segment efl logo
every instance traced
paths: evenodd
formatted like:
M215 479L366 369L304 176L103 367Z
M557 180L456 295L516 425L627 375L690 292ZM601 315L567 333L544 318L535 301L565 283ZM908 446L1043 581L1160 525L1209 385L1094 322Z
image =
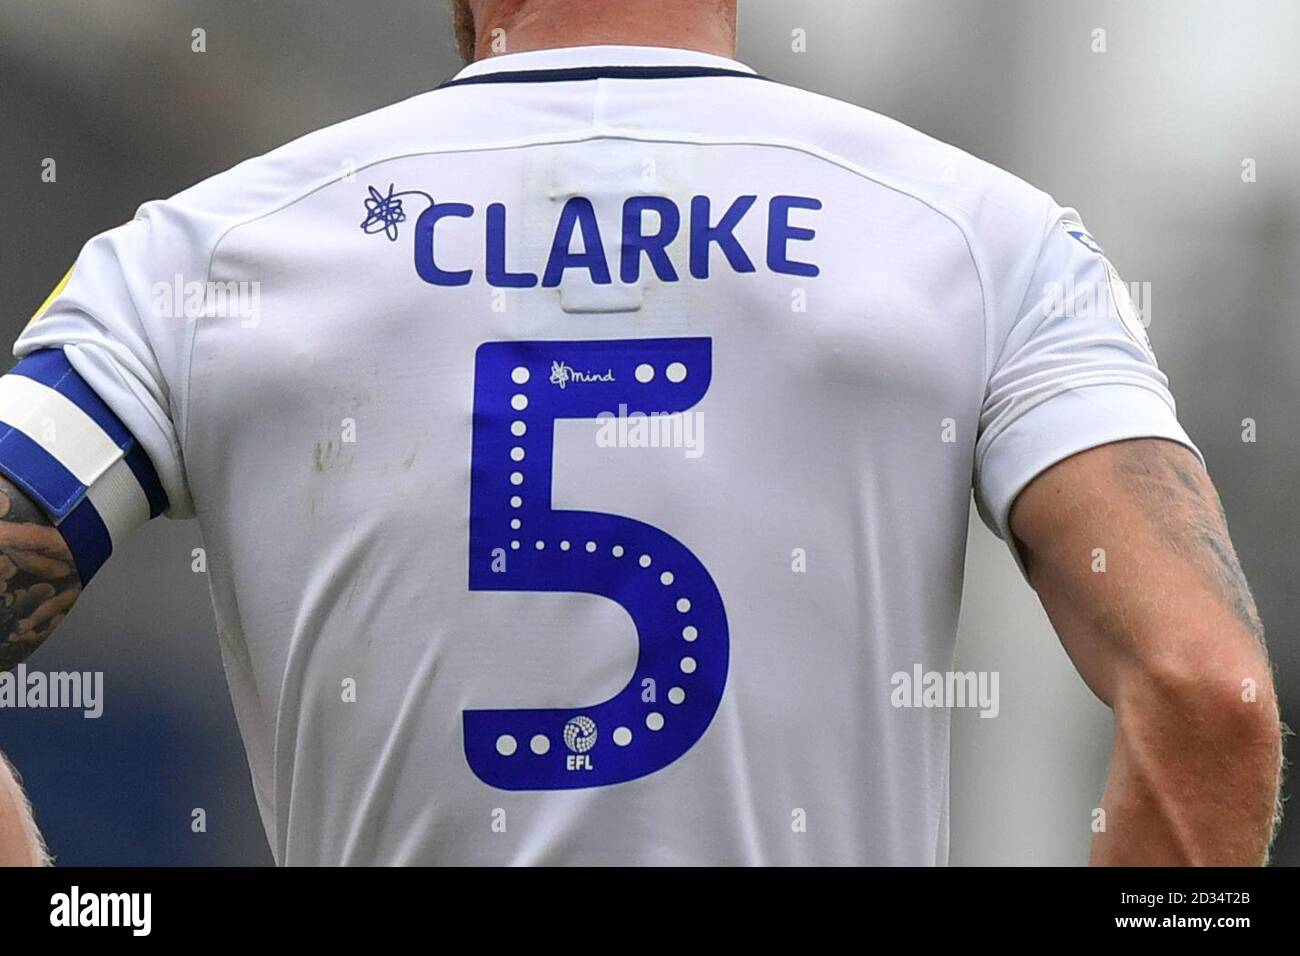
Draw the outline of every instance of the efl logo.
M588 717L580 715L570 719L564 727L563 738L566 746L571 752L566 759L566 768L570 771L584 770L589 771L594 768L588 753L595 745L597 738L597 728L595 722Z

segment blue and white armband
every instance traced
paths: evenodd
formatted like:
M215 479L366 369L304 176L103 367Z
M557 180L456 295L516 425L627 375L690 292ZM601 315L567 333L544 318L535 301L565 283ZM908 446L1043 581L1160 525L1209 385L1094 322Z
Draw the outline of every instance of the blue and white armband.
M0 473L29 495L57 527L68 544L84 587L130 531L164 511L167 499L152 463L128 429L79 375L59 348L32 352L0 378Z

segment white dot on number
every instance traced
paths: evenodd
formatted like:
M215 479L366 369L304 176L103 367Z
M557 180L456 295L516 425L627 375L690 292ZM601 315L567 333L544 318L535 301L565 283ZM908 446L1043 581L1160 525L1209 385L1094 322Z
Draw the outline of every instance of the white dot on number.
M522 498L518 496L513 496L510 500L510 504L512 508L520 508L522 505Z
M691 607L691 602L686 598L681 598L677 600L676 605L677 610L681 613L685 613L689 611Z
M517 530L520 528L522 523L520 519L516 518L511 520L510 525L511 529Z
M674 580L674 575L669 571L665 571L660 576L661 583L666 586L672 584Z
M615 744L621 747L626 746L632 741L632 733L628 727L620 726L614 730L612 737Z
M514 485L519 485L523 483L524 477L522 473L517 471L510 474L510 482Z
M515 462L522 461L525 457L525 452L523 448L516 446L511 449L510 456Z
M517 420L512 423L511 430L512 435L519 437L523 436L526 432L527 428L526 423Z
M535 544L536 549L540 551L540 550L544 550L545 546L545 542L541 540L537 540Z
M679 362L675 362L668 365L665 374L669 381L675 383L680 383L687 377L687 370L685 365Z
M686 695L684 690L679 687L672 687L668 693L668 698L671 703L675 705L678 705L684 702Z
M694 626L686 626L682 632L683 639L689 642L692 642L696 640L698 636L698 629Z
M528 382L530 377L530 372L526 367L520 366L513 369L510 377L515 384L522 385Z
M528 400L526 396L522 394L515 394L511 400L511 407L517 411L521 411L527 408L528 404Z
M560 549L563 551L569 551L571 546L569 541L565 540L560 542Z
M511 540L511 546L512 550L519 550L520 546L520 542L517 540Z
M664 719L661 713L656 712L652 712L646 716L645 721L647 728L653 731L661 730L664 725Z
M696 670L697 663L695 659L691 657L683 657L680 662L680 668L683 673L690 674Z
M530 747L533 752L538 755L544 755L550 750L550 741L545 735L539 734L533 737L530 742Z
M597 548L596 542L592 541L588 541L585 546L587 553L594 553Z
M624 547L621 545L615 545L611 550L612 555L615 557L621 557L624 555L625 551Z
M515 753L517 746L517 741L512 735L502 735L497 738L496 744L496 748L499 754L503 756L509 756Z
M635 376L638 382L647 383L654 379L655 371L651 365L642 363L636 367Z
M643 554L639 559L639 563L641 567L646 568L650 566L652 562L651 556Z

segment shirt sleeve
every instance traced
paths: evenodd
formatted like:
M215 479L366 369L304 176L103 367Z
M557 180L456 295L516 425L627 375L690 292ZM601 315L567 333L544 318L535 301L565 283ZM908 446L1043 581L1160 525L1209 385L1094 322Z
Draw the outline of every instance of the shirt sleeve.
M1073 210L1054 206L1026 294L994 354L981 412L975 462L975 496L982 519L1000 538L1012 542L1007 520L1016 497L1034 478L1055 463L1088 449L1120 440L1153 437L1176 441L1201 455L1179 423L1166 376L1159 370L1142 320L1130 291Z
M133 221L87 242L68 276L17 339L13 352L20 362L0 379L0 471L32 497L64 534L85 584L130 529L159 513L186 518L193 513L176 421L183 396L186 347L194 323L184 309L187 285L207 280L182 217L163 203L144 207Z
M209 277L194 224L176 202L146 204L131 222L92 238L83 248L61 290L27 326L13 348L18 359L40 350L61 349L74 370L135 437L156 469L167 497L169 517L189 517L194 513L184 468L178 424L183 410L187 351L197 316L191 305Z

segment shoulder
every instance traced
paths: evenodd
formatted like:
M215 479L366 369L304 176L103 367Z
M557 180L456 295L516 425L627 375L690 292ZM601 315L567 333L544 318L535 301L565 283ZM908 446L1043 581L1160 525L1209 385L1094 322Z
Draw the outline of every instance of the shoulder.
M885 115L825 96L770 82L761 94L768 109L782 120L772 126L781 128L804 149L819 154L877 187L892 190L926 207L950 225L964 243L984 291L986 320L994 323L1018 306L1059 207L1050 195L1008 171Z
M401 155L453 146L445 131L462 127L445 116L459 104L435 90L308 133L209 177L169 198L151 201L140 206L134 217L174 238L178 233L197 247L211 247L227 232L240 224L257 220L336 182L347 181L371 165Z
M1004 238L1023 238L1026 231L1039 235L1053 201L1045 192L1012 173L888 116L827 96L771 82L761 94L775 114L786 118L803 142L871 182L911 196L958 222L962 227L988 242Z

